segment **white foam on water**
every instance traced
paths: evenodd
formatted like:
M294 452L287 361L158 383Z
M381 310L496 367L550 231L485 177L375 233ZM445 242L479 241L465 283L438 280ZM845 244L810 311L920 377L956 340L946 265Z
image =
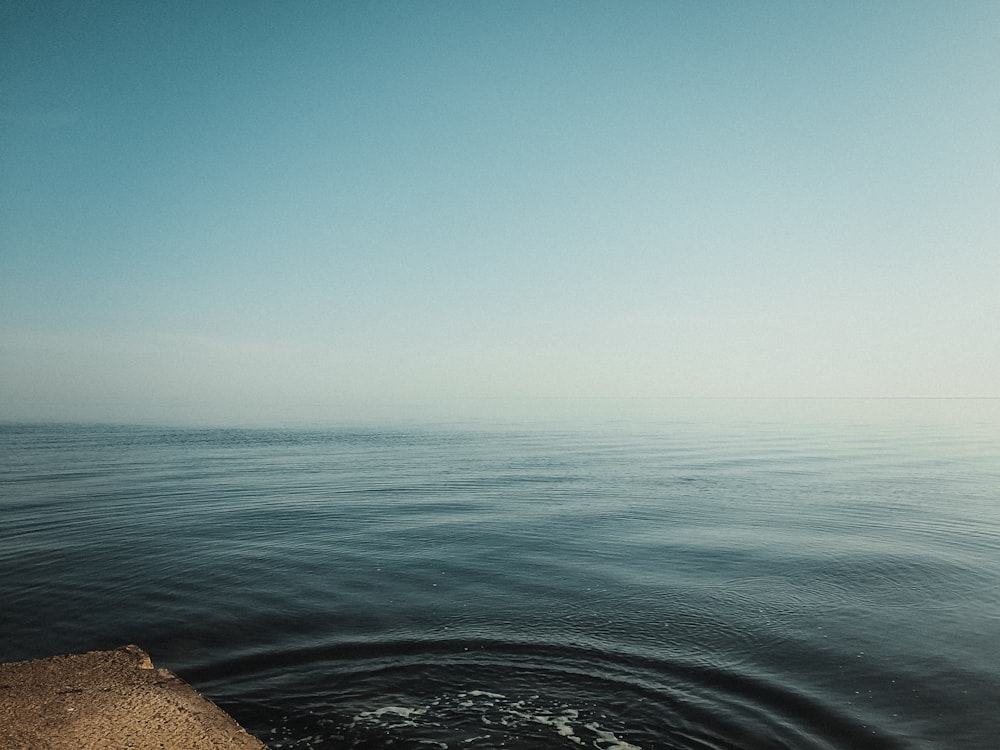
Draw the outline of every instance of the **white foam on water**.
M598 723L594 722L584 726L598 736L594 746L601 746L597 743L603 744L602 750L641 750L640 747L619 739L613 732L602 729Z
M553 727L557 734L577 744L582 744L581 738L576 735L575 730L571 722L579 717L579 712L574 709L565 709L558 715L537 714L530 717L535 723Z
M541 726L551 730L556 737L578 746L590 746L600 750L642 750L639 746L618 738L616 734L596 721L581 721L580 710L564 705L545 706L537 694L525 699L511 701L503 694L482 690L470 690L435 698L425 706L411 707L392 705L361 712L354 717L354 724L365 724L389 729L406 728L442 728L452 723L455 711L491 730L490 734L477 734L460 740L461 745L493 742L499 736L509 740L532 725ZM447 750L448 744L423 738L417 742L436 745L443 750Z

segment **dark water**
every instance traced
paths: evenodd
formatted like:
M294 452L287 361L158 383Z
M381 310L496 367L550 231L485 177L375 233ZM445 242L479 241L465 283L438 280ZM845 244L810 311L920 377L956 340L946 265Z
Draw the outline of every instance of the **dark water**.
M1000 728L1000 401L634 404L621 413L538 419L302 429L207 429L7 424L0 429L0 660L15 660L136 643L217 702L273 748L817 748L994 748Z

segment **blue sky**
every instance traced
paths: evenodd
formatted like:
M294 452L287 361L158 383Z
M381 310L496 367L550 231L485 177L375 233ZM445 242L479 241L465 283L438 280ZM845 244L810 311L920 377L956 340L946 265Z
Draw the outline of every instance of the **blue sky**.
M1000 396L1000 4L993 2L807 3L523 2L261 3L6 2L0 13L0 418L203 421L323 418L388 404L491 398L702 396Z

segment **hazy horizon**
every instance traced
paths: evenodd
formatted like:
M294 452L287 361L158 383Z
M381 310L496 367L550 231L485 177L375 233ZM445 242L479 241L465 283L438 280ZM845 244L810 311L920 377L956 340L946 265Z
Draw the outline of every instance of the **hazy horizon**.
M1000 7L992 2L701 5L696 3L387 3L218 6L40 2L6 5L0 15L0 420L252 422L324 420L420 403L430 410L483 401L732 397L994 398L1000 396Z

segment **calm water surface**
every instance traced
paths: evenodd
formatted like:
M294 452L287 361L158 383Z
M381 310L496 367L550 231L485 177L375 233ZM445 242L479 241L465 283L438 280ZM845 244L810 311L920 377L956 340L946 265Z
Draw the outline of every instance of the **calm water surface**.
M136 643L221 705L273 748L793 748L994 748L1000 729L1000 401L640 402L533 418L302 428L210 429L0 424L0 659L8 661Z

